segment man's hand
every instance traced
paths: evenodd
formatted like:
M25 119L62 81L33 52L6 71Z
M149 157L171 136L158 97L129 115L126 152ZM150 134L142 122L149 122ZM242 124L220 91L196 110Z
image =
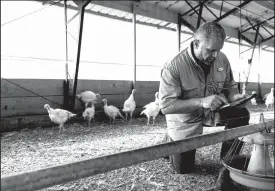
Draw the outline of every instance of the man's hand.
M217 110L220 107L224 104L227 104L228 102L225 98L225 97L217 95L212 95L201 99L203 109L204 108L209 108L213 111Z
M243 98L247 95L243 94L239 94L238 90L236 89L238 88L230 88L229 90L228 88L228 92L224 95L226 95L226 97L230 103L242 98Z
M232 99L231 97L232 101L232 102L245 97L247 95L243 94L236 94L232 95Z

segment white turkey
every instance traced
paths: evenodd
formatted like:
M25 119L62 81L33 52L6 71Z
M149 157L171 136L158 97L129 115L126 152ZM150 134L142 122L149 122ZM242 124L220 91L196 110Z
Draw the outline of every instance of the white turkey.
M122 110L125 114L126 120L127 122L128 114L130 114L130 122L132 119L132 117L134 110L135 112L136 104L134 97L136 90L137 89L133 89L131 94L128 99L124 102L124 105Z
M83 119L88 121L88 126L90 126L90 123L92 119L94 119L95 112L95 108L93 104L92 103L91 107L87 107L83 113L82 112Z
M266 110L268 110L270 105L272 108L274 105L274 88L271 88L271 89L270 93L266 95L265 103L266 107L267 105Z
M102 101L104 104L104 113L110 118L110 122L111 124L113 118L113 123L115 122L115 118L118 116L119 116L124 119L124 118L120 112L119 109L112 105L107 106L109 105L107 105L107 101L108 100L104 99Z
M86 91L82 92L76 95L76 97L82 101L83 103L84 101L85 107L86 108L87 108L89 104L89 103L94 104L96 104L99 98L101 97L100 94L95 94L94 92L90 91Z
M66 110L60 109L53 109L47 104L45 104L44 107L48 111L50 119L51 119L51 121L57 124L59 124L59 132L64 129L64 123L69 119L76 116L78 114L74 114Z
M159 113L160 111L159 105L158 92L156 92L155 95L155 101L148 104L143 107L144 108L145 108L141 113L140 115L145 114L147 116L148 122L147 120L147 125L149 125L150 119L151 116L153 119L153 127L155 124L155 119Z
M255 106L257 106L256 98L252 98L251 100L252 108ZM256 91L253 91L252 94L256 94Z

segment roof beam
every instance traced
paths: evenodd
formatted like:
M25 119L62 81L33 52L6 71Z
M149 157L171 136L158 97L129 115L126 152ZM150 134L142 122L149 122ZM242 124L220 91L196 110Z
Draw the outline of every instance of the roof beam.
M261 25L268 21L268 20L274 19L274 16L271 17L267 19L265 21L262 21L262 22L257 22L257 24L253 25L252 26L242 31L243 34L245 32L259 25ZM252 19L250 19L251 21ZM273 28L274 28L274 27ZM273 30L274 30L274 29Z
M140 3L136 4L138 6L134 6L134 10L137 15L140 15L151 18L165 21L171 23L177 24L178 14L175 12L170 11L172 10L167 10L151 4L141 1ZM92 5L93 4L99 5L111 8L120 10L131 13L133 12L133 8L132 6L133 2L131 1L92 1Z
M263 26L262 27L268 34L273 35L272 33Z
M262 43L265 42L269 41L270 39L274 38L274 35L271 36L267 38L262 40Z
M181 16L183 17L184 16L195 10L199 7L199 4L197 5L196 6L192 8L188 11L180 15Z
M220 7L214 3L208 4L208 7L211 8L212 8L218 11L220 10ZM264 23L263 22L264 26L272 30L274 30L274 26L271 25L265 22ZM240 14L234 12L232 13L231 14L231 15L239 18L240 16ZM249 18L251 22L256 23L258 22L258 20L250 18ZM230 11L230 10L225 7L223 7L223 11L227 12ZM241 16L242 19L246 19L246 18L245 16Z
M268 1L253 1L253 3L254 3L261 6L265 8L273 13L274 13L274 4L273 6L270 2L269 4Z
M271 35L274 35L272 33L263 26L262 27L265 31Z
M257 25L257 29L255 28L248 18L246 18L246 19L252 27L254 31L258 31L257 30L260 25ZM260 37L263 39L264 39L262 35L258 32Z
M188 11L182 14L179 15L182 17L197 9L199 6L200 8L200 4L196 5L196 6L192 8L192 7L191 5L191 9ZM203 3L205 3L209 1L210 0L203 0ZM187 3L187 2L186 1L186 3ZM190 6L190 5L189 4L189 6Z
M237 8L241 8L251 2L253 0L247 0L245 1L236 7L232 9L229 11L228 11L220 17L219 18L214 21L217 22L218 22L225 18L233 13L239 9Z
M204 7L217 19L218 18L215 13L212 13L214 12L210 9L204 4Z
M202 9L202 4L200 3L198 4L200 8L200 13L198 12L197 11L188 1L189 0L185 0L185 2L189 5L187 6L191 7L192 11L193 9L194 11L198 16L199 22L201 18L204 22L206 22L205 19L203 19L201 15L202 11L201 13Z
M181 18L181 23L187 27L193 32L197 31L196 30L196 28L191 24L187 21L185 19Z
M238 39L238 30L222 25L225 31L227 36ZM254 45L253 41L255 37L256 36L252 33L249 32L245 33L245 35L246 36L242 35L242 39L249 43L252 47ZM191 27L196 28L195 27L197 23L197 19L193 17L187 16L183 17L183 18L185 22L186 21ZM274 47L274 42L272 41L265 41L264 44L269 46ZM195 31L197 29L194 29L194 30Z
M242 35L241 34L241 39L246 40L244 41L248 42L252 47L254 43L248 38L246 36Z

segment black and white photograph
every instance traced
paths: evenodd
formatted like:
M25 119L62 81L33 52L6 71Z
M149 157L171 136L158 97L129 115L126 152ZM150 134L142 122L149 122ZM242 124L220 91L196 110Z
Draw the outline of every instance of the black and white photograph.
M275 190L274 162L274 0L179 0L175 1L163 0L158 1L74 0L31 0L15 1L1 0L1 125L0 129L1 147L1 191L270 191Z

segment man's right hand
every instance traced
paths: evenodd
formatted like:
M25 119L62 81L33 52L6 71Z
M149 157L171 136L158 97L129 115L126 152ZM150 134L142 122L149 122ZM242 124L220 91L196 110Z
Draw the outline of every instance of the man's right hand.
M227 99L225 97L217 95L212 95L201 99L203 109L204 108L211 109L213 111L217 110L219 108L223 105L228 103Z

